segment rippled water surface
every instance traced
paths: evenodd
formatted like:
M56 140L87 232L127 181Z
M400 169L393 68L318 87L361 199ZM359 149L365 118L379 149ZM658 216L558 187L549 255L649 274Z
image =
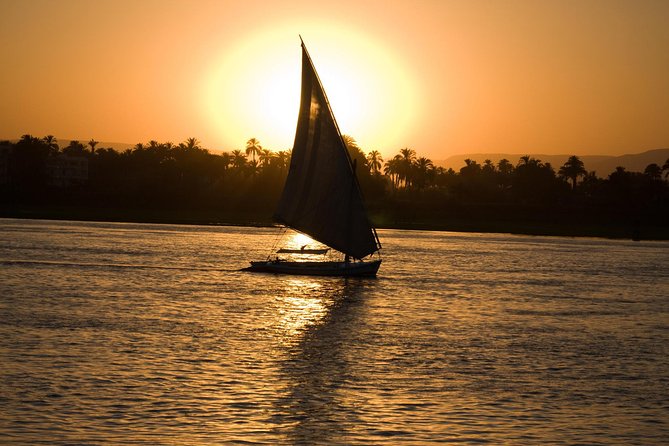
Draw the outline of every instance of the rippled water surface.
M15 220L0 220L0 444L21 444L412 444L433 442L475 444L669 444L669 247L668 243L406 231L380 231L384 260L377 279L308 278L239 272L248 260L264 258L277 237L275 229Z

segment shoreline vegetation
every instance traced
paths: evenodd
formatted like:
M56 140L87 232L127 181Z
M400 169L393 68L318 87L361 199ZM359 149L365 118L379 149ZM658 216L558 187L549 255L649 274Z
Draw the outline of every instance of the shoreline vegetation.
M603 179L587 171L578 157L572 155L556 170L549 164L528 156L521 157L515 164L508 160L479 163L468 159L459 171L434 166L431 160L420 156L407 147L385 162L378 151L363 152L352 137L344 136L373 222L377 228L583 237L598 237L643 240L669 240L669 160L651 164L642 172L629 172L620 167ZM53 136L41 138L25 135L18 142L0 141L0 217L64 220L272 227L272 215L289 167L290 151L274 152L264 149L254 137L249 140L245 149L213 155L193 137L180 144L149 142L121 152L108 148L99 148L93 139L86 145L73 140L62 150Z

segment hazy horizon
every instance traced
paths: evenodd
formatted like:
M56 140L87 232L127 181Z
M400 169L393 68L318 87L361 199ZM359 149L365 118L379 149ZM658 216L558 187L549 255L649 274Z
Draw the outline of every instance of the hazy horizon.
M669 3L660 1L509 2L505 3L447 1L323 2L316 9L305 0L278 4L259 1L142 2L65 0L61 2L1 0L0 56L5 64L0 83L4 106L0 114L0 135L13 139L27 133L35 135L76 135L86 140L145 142L149 140L180 142L192 136L213 152L243 148L247 139L257 137L266 148L280 150L292 147L299 97L300 48L298 34L302 35L322 79L342 132L355 138L364 151L378 150L387 157L407 146L435 160L466 153L534 153L620 156L669 146L669 85L664 77L669 70L669 30L664 23L669 14Z

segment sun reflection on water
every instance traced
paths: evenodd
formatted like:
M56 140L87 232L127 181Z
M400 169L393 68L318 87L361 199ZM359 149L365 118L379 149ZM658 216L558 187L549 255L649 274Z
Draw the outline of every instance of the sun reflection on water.
M343 254L316 240L305 234L287 228L276 243L276 253L280 259L291 261L341 261Z
M294 232L286 244L292 248L299 248L303 246L308 246L314 243L318 243L316 241L307 235L298 232Z
M324 298L323 283L309 278L291 278L285 282L285 288L277 297L280 317L278 325L281 333L283 342L291 344L298 341L302 333L310 327L317 325L322 322L327 314L328 307Z

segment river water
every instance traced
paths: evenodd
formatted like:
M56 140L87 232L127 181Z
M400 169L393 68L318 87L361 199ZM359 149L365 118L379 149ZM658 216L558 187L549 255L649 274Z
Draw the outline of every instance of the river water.
M414 444L435 442L466 444L669 444L669 243L390 230L379 231L384 259L377 279L316 278L239 272L250 259L264 259L275 240L276 229L0 219L0 444Z

